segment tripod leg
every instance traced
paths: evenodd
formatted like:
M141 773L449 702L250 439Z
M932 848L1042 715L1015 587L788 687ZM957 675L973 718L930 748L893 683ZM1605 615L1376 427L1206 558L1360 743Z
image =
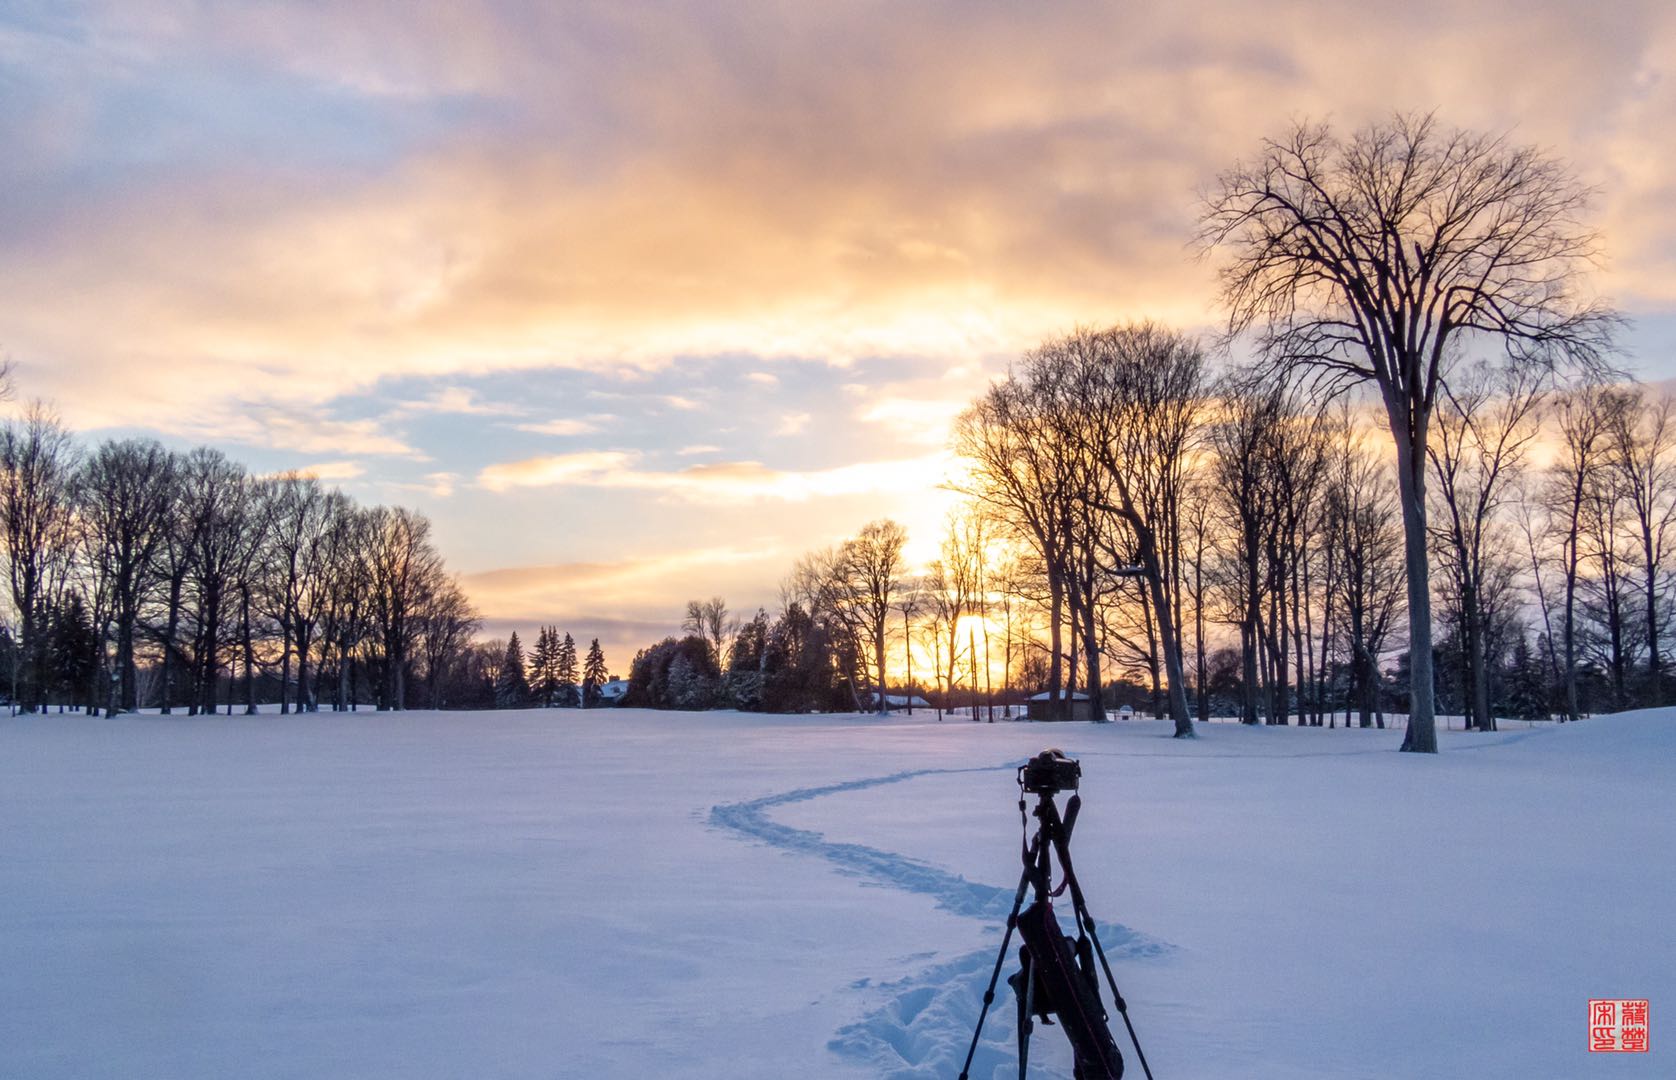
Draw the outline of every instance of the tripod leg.
M1033 968L1034 959L1027 948L1021 948L1021 968L1020 977L1023 981L1024 992L1019 998L1018 1042L1019 1046L1019 1080L1026 1080L1029 1043L1033 1028L1034 995L1036 980Z
M1061 830L1051 839L1071 894L1074 911L1090 937L1114 999L1114 1005L1122 1018L1147 1080L1152 1080L1150 1069L1128 1014L1126 1002L1117 987L1112 971L1097 934L1095 923L1088 911L1085 899L1070 858L1068 838Z
M1005 962L1011 937L1017 925L1019 912L1030 882L1031 872L1028 865L1021 877L1012 908L1006 922L1006 930L988 986L983 996L982 1007L962 1070L958 1080L969 1080L969 1071L987 1015L987 1011L994 1001L995 989L1001 969Z
M1127 1004L1117 987L1113 974L1099 939L1093 919L1088 913L1085 902L1081 898L1080 888L1072 877L1073 904L1092 942L1114 999L1114 1005L1122 1018L1147 1080L1152 1080L1150 1069L1127 1011Z

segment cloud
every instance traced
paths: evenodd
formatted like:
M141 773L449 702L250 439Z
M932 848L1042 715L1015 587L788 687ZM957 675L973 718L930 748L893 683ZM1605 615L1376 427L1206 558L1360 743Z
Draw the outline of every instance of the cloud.
M595 433L600 430L602 423L614 418L604 413L585 418L560 418L542 422L517 424L517 430L544 435L564 437Z
M385 422L374 419L342 420L317 417L302 411L274 408L237 421L229 419L199 424L192 430L203 437L253 445L260 444L305 453L331 453L349 455L401 456L423 461L426 456L388 429Z
M569 484L599 485L609 483L611 477L625 474L635 455L621 450L549 455L487 466L479 473L478 484L491 491L502 492L515 488L551 486Z
M680 448L675 452L680 456L696 456L720 452L721 448L710 444L692 444Z
M542 456L488 466L479 473L478 485L496 493L524 487L572 486L661 493L696 502L744 503L761 500L797 502L850 495L924 492L938 487L955 463L945 450L915 458L855 463L823 469L800 471L775 469L754 461L703 463L672 471L640 468L643 455L627 451L604 451Z
M456 386L446 386L421 399L401 402L386 414L386 420L404 419L410 416L428 414L495 416L518 415L525 411L523 407L514 403L484 401L475 390Z
M864 422L887 426L900 436L909 441L932 445L948 443L951 425L955 419L970 403L972 398L968 396L956 399L886 397L870 402L858 412L858 419Z
M326 482L352 479L362 476L365 472L364 465L355 461L345 460L308 464L294 470L302 475L312 477Z
M438 498L446 498L452 495L460 478L458 474L450 471L440 471L427 474L425 478L428 485L428 493Z
M807 427L812 418L810 412L797 412L784 415L774 427L774 434L781 436L788 436L800 433Z
M1001 357L1074 323L1148 314L1193 326L1215 320L1210 268L1187 255L1196 187L1299 114L1356 123L1394 108L1448 103L1446 119L1554 146L1601 185L1612 267L1602 284L1644 303L1676 303L1676 149L1664 135L1676 121L1675 33L1669 5L1420 5L1420 12L1224 2L1177 10L1074 2L1033 11L944 0L882 15L874 4L835 2L788 13L753 3L683 6L646 19L625 19L615 4L265 5L261 20L166 3L100 8L70 18L80 33L17 37L23 87L14 110L57 101L54 123L25 125L10 157L6 244L0 255L0 322L34 389L59 397L72 420L112 424L143 408L176 424L187 403L236 402L255 378L292 403L315 404L391 377L564 367L635 371L705 355ZM209 103L261 117L201 146L171 112L192 78L194 118L228 124ZM288 98L266 102L250 72L301 80ZM283 167L247 163L246 141L273 139ZM117 101L141 115L127 132L97 126ZM61 162L61 172L27 172L40 159ZM71 183L87 171L121 183Z

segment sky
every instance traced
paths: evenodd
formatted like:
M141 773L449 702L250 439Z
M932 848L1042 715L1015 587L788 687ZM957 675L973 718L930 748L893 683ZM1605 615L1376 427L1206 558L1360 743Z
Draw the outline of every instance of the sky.
M1198 193L1263 138L1307 117L1350 128L1399 110L1436 110L1446 124L1499 131L1552 150L1598 191L1594 215L1608 253L1593 286L1633 318L1622 364L1647 379L1676 377L1676 12L1669 3L1317 3L713 2L0 2L0 349L15 365L20 396L46 398L87 438L148 433L180 447L210 441L261 471L306 467L364 501L419 507L495 634L551 623L603 642L613 669L677 625L686 598L721 594L740 612L773 604L792 560L888 515L908 524L915 558L931 554L952 497L949 420L1023 349L1072 327L1149 317L1209 335L1219 325L1212 264L1191 247Z

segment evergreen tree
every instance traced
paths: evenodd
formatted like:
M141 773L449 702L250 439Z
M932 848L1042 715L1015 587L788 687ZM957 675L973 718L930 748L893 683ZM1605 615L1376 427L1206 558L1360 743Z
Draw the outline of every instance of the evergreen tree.
M540 630L530 672L530 681L537 703L542 707L553 707L558 695L558 656L559 644L556 628L548 626Z
M1516 636L1511 661L1506 675L1508 708L1516 718L1528 720L1544 720L1550 717L1550 694L1543 667L1530 647L1527 639L1522 630Z
M54 610L48 645L51 688L61 704L95 706L98 700L94 684L101 661L99 637L80 593L71 591L67 601Z
M561 707L572 708L579 704L578 695L579 678L577 649L572 635L567 632L558 646L556 664L556 678L558 690L558 703Z
M600 688L609 678L604 656L598 639L594 638L591 642L584 662L582 676L582 694L583 708L592 707L598 704L600 699Z
M519 708L528 703L529 691L523 652L517 633L512 632L495 686L495 708Z

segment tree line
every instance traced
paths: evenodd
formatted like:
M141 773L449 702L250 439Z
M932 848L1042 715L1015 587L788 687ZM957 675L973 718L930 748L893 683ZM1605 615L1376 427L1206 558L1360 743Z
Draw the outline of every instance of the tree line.
M505 642L493 641L474 644L472 659L478 699L471 707L516 708L594 708L604 703L602 689L611 679L599 639L592 639L585 654L580 659L574 638L568 631L561 636L555 626L541 627L533 651L527 656L515 630Z
M256 711L259 702L277 700L282 712L353 709L364 703L383 709L454 706L472 687L469 645L480 621L437 550L425 515L402 507L366 506L304 474L258 476L212 447L175 452L149 439L112 439L84 448L46 406L36 403L0 427L0 526L11 618L0 630L0 676L14 708L40 712L54 704L113 714L154 707L164 712Z
M1103 704L1108 675L1144 687L1181 736L1223 707L1247 722L1382 725L1386 709L1406 714L1404 749L1434 753L1436 702L1491 730L1497 716L1563 716L1666 700L1671 583L1667 535L1676 502L1668 402L1620 381L1611 361L1620 315L1584 290L1599 244L1582 222L1592 194L1549 154L1496 136L1446 128L1430 115L1398 115L1342 138L1327 125L1300 123L1218 177L1201 204L1200 244L1219 265L1227 334L1213 346L1250 356L1247 364L1214 374L1200 341L1154 322L1072 332L1033 349L959 418L954 444L971 469L958 484L969 500L920 576L903 572L901 529L885 521L797 564L769 634L807 619L822 635L820 688L853 707L887 707L887 639L894 638L909 690L917 656L928 686L993 703L998 660L1004 699L1017 679L1069 712L1078 693ZM716 637L693 631L645 653L648 702L745 702L768 666L748 647L737 666Z
M1239 369L1215 373L1199 343L1152 324L1073 333L1031 352L957 421L955 444L971 468L959 485L965 496L927 566L908 567L900 525L875 521L838 545L805 555L782 583L779 612L733 621L722 598L690 602L682 633L636 655L626 703L669 708L727 707L766 711L881 710L923 693L933 708L961 707L974 717L1042 691L1066 714L1077 694L1107 706L1127 700L1187 724L1227 715L1252 723L1377 727L1412 708L1406 559L1394 460L1365 404L1312 398ZM1428 454L1428 547L1434 607L1433 672L1439 703L1471 729L1494 730L1497 718L1574 719L1593 711L1664 704L1673 696L1667 647L1676 606L1676 403L1633 384L1561 386L1518 365L1471 363L1453 369Z

